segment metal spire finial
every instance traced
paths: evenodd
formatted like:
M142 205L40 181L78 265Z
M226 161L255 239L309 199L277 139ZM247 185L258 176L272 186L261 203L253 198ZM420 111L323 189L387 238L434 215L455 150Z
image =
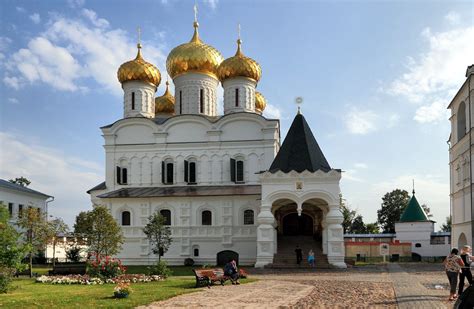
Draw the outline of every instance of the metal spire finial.
M241 37L241 26L239 22L238 24L238 38L240 41Z
M301 114L301 105L303 102L303 98L301 97L296 97L295 100L295 104L297 104L298 108L298 114Z
M413 189L412 193L413 193L414 196L415 194L415 190L414 179L412 179Z
M197 23L197 17L198 11L197 4L196 1L193 10L194 8L194 22Z
M137 47L139 48L143 47L141 45L141 29L138 25L137 30Z

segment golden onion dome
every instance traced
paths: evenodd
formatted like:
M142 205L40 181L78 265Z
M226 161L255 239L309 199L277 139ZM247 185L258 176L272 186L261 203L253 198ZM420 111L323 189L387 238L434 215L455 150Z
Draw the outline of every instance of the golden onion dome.
M122 83L129 81L135 81L135 80L147 82L152 84L157 87L160 83L161 79L161 75L159 70L152 64L145 61L142 56L141 51L142 46L139 42L137 45L138 50L136 58L133 60L123 63L120 67L117 73L118 80Z
M202 42L199 36L198 29L199 25L195 20L194 25L194 34L190 42L178 46L173 49L168 56L166 64L168 73L172 78L174 78L182 74L193 72L203 73L217 78L217 71L218 67L223 60L223 58L219 51L213 47Z
M155 98L155 114L174 114L175 112L174 103L175 105L175 99L173 95L169 92L169 83L170 82L166 81L166 88L165 92L162 96L158 97Z
M261 114L267 105L265 97L259 92L256 91L255 94L255 108L256 112Z
M222 62L218 69L218 77L222 83L225 79L236 77L245 77L250 78L258 82L261 77L261 68L259 64L254 60L244 55L241 50L241 45L242 41L238 38L237 43L238 46L236 54L234 56L227 59Z

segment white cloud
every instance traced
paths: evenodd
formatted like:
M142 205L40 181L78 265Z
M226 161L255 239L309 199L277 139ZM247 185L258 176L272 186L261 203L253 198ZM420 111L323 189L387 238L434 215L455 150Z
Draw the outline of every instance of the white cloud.
M22 7L18 6L17 5L16 10L21 13L25 13L27 11Z
M19 103L18 99L14 98L8 98L8 102L14 104L18 104Z
M461 19L459 13L452 11L451 11L444 17L447 22L451 25L457 25L459 24Z
M4 54L7 50L12 41L10 38L6 37L0 36L0 60L4 59L5 58L5 54Z
M368 167L368 165L364 163L355 163L354 166L355 167L359 169L367 169Z
M363 180L359 177L356 175L358 174L357 170L353 169L350 169L342 171L344 172L342 176L343 179L355 182L363 182Z
M73 223L75 215L81 211L90 209L91 205L90 198L86 191L103 180L103 171L97 163L75 158L69 158L62 153L56 150L27 142L24 137L11 134L10 133L0 132L0 145L2 149L0 157L0 174L3 179L9 179L21 176L25 177L32 181L31 188L55 197L55 201L50 204L49 210L53 215L62 217L69 223Z
M7 69L4 79L5 84L17 90L27 83L45 83L58 90L69 91L86 90L85 83L92 79L103 88L117 95L122 95L120 84L115 76L119 67L123 62L133 59L136 54L136 43L129 38L127 33L120 29L109 29L109 22L104 19L98 17L94 11L83 9L81 13L82 18L78 19L55 16L47 23L48 27L42 34L30 40L27 48L21 49L15 53L6 61ZM163 65L166 59L161 50L162 46L153 42L144 41L143 54L146 60L158 66L162 72L166 72Z
M274 105L270 104L267 103L266 107L263 112L263 115L268 118L273 119L281 119L281 116L282 114L280 109Z
M446 101L436 101L429 105L424 105L418 108L415 113L414 120L420 123L436 123L447 120L449 117L449 112L446 108Z
M81 7L85 4L85 0L67 0L68 4L71 8L77 8Z
M357 134L362 135L367 134L377 129L376 124L377 119L378 121L378 117L373 111L367 110L363 111L356 108L352 108L352 110L346 115L345 120L346 129L347 128L351 134Z
M109 22L106 20L102 18L98 18L96 12L93 11L88 9L82 9L82 15L88 19L94 26L101 28L105 28L109 26Z
M428 44L427 50L421 53L414 58L410 56L407 61L406 72L392 82L390 86L389 93L406 97L409 101L423 106L417 110L416 120L424 123L433 122L444 119L445 114L439 110L440 103L447 107L450 100L465 79L465 73L466 67L474 62L474 26L466 28L459 28L442 32L433 33L429 27L422 31L421 36ZM427 112L430 115L424 116L420 115ZM434 111L428 111L433 107L437 109Z
M203 0L204 3L208 5L211 9L215 10L216 9L219 2L219 0Z
M35 13L29 16L29 18L34 22L32 23L39 24L41 22L41 18L39 14L37 13Z
M388 116L387 120L387 128L392 128L396 126L399 122L400 120L400 116L397 114L392 114Z

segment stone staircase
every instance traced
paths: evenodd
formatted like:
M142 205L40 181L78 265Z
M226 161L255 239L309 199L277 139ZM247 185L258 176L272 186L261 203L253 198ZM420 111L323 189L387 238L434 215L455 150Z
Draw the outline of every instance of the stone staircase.
M311 269L307 261L307 254L311 248L315 254L315 269L323 269L332 268L328 262L327 257L322 251L321 241L315 241L312 236L278 236L278 247L277 252L274 256L273 264L265 266L266 268L279 269ZM297 244L303 251L303 259L299 267L296 263L296 257L295 250Z

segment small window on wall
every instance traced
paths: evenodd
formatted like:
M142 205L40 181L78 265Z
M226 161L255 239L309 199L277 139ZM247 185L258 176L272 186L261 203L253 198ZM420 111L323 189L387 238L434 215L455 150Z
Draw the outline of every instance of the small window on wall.
M119 184L123 185L128 183L127 174L127 168L125 168L117 166L116 169L116 176L117 184Z
M254 223L254 211L252 210L245 210L244 213L244 225L253 225Z
M202 225L212 225L212 215L211 211L205 210L207 211L203 211L201 215L202 217Z
M232 159L231 157L230 161L230 165L231 181L235 182L236 183L243 183L244 181L244 164L243 160L237 159Z
M18 218L22 218L23 214L23 208L24 206L20 204L19 206L18 213Z
M200 89L200 106L199 111L200 113L204 113L204 90L202 89Z
M179 114L182 114L182 92L180 89L179 94Z
M135 92L132 92L131 95L131 109L134 110L135 110Z
M419 243L416 243L415 246L417 248L419 248L423 246Z
M237 87L235 90L235 106L238 107L239 105L239 90Z
M173 184L174 182L174 165L172 162L166 161L162 161L162 183L165 184Z
M8 208L10 219L13 215L13 203L8 203Z
M198 257L199 255L199 248L194 248L193 253L193 255L194 257Z
M196 162L184 160L184 170L185 168L184 175L184 181L189 184L196 184Z
M171 225L171 211L166 209L162 209L164 210L160 210L160 214L163 216L165 220L164 225L169 225L167 226Z
M129 211L123 211L122 214L122 226L130 226L131 224L131 215Z

